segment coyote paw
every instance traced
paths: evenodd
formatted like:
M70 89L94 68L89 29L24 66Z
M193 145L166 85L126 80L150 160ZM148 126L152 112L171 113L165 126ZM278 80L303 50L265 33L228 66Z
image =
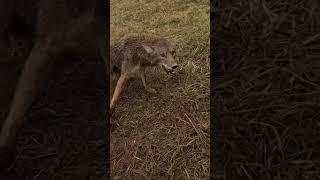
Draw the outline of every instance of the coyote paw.
M115 112L115 104L114 103L110 103L110 107L109 110L110 116L114 116Z
M150 93L154 93L158 92L154 89L149 87L150 88L145 89Z
M114 107L113 109L110 109L109 114L110 115L110 119L114 117L115 113Z

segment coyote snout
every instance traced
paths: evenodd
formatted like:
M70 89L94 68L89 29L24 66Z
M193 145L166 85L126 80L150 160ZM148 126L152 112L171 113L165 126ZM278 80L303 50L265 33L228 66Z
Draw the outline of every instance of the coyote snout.
M175 60L174 57L174 52L171 52L164 56L161 56L161 59L159 64L161 64L161 65L165 71L169 74L170 72L170 74L174 74L175 69L179 66L178 65Z
M126 81L130 78L137 75L141 78L143 85L148 92L156 93L156 90L147 86L145 72L146 67L156 66L160 66L164 69L167 74L174 74L175 70L178 66L175 60L176 44L172 41L166 39L160 38L152 39L148 39L144 37L129 37L115 44L111 48L111 64L112 72L111 76L116 73L120 73L120 77L116 85L112 99L111 98L110 108L113 109Z

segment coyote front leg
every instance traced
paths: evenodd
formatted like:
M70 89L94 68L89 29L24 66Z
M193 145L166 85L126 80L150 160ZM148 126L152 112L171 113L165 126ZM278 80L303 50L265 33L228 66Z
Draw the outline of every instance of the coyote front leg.
M156 90L150 87L148 87L146 81L145 68L143 68L139 71L140 77L141 78L144 88L145 86L146 91L150 92L151 93L156 93Z
M111 100L110 106L110 110L113 110L116 102L117 101L122 90L125 84L129 77L128 74L124 73L122 75L121 73L119 80L117 82L114 92L113 96Z
M23 117L28 109L31 105L33 101L35 96L45 80L48 69L48 65L50 64L49 56L47 50L48 48L42 44L37 44L32 50L25 64L20 78L16 87L14 95L10 109L6 119L2 127L0 137L0 148L10 147L14 146L16 140L17 132L23 123Z

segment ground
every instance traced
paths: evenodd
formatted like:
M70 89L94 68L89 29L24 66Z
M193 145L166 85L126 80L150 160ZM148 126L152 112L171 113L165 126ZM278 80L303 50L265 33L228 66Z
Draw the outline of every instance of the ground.
M320 19L319 13L320 6L319 1L284 1L280 0L268 1L256 1L238 0L236 1L218 1L214 7L215 19L212 23L212 39L214 46L211 52L214 56L212 68L212 108L211 116L214 120L213 133L214 149L214 167L216 171L212 173L213 179L260 179L264 180L285 179L319 179L320 175L319 154L320 156L319 135L320 129L319 122L320 86L319 59L320 55L319 36Z
M103 62L96 58L90 59L86 57L73 56L65 57L67 61L58 63L52 73L46 86L41 94L26 115L26 122L19 134L17 152L17 158L11 167L11 171L21 176L16 179L89 179L95 180L106 174L106 155L108 143L106 139L106 109L103 107L108 107L106 101L106 83L104 77ZM14 88L24 62L1 64L0 74L1 94L0 114L1 120L4 120L12 97Z
M112 127L110 148L111 154L111 171L112 179L209 179L209 163L210 159L209 130L210 125L209 102L210 79L209 58L209 1L203 1L161 0L157 1L139 0L128 1L120 0L111 0L111 43L120 38L130 35L154 35L169 38L177 42L177 60L180 65L176 76L169 76L159 68L150 68L147 72L147 80L150 86L157 90L158 94L150 94L145 91L139 79L130 81L122 94L116 108L114 120L118 122L119 126Z

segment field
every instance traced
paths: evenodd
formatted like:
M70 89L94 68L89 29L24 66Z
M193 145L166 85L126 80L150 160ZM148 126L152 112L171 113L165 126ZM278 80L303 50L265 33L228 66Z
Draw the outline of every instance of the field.
M319 59L320 55L319 36L320 19L319 13L320 6L319 1L252 1L240 0L238 1L220 1L214 6L215 18L212 22L212 40L215 45L212 52L215 58L211 76L214 81L212 88L213 92L212 117L215 123L213 127L214 135L215 171L212 175L217 179L261 179L265 180L282 179L320 179L319 157L319 118L320 86Z
M104 77L103 64L99 60L87 61L83 61L86 57L79 61L79 56L65 56L65 58L71 61L58 63L56 68L52 74L46 86L36 100L26 116L26 122L19 133L17 152L17 156L11 165L9 174L13 176L13 179L50 179L54 180L63 179L90 179L95 180L104 175L107 162L105 161L108 143L106 136L106 109L107 105L106 100L106 81L100 77ZM5 119L13 92L18 76L23 64L11 64L9 65L2 65L0 69L1 75L0 80L1 86L0 120ZM1 173L5 173L0 171L0 179L2 179Z
M129 81L121 96L115 112L115 116L112 120L116 125L112 126L110 147L111 157L111 171L112 179L209 179L209 151L210 116L209 112L210 72L209 66L210 62L209 55L209 1L158 0L160 1L138 0L127 1L123 0L111 0L111 43L128 35L153 35L169 38L177 42L177 59L179 66L177 76L168 76L161 68L150 68L147 72L147 83L158 91L157 95L145 92L140 79Z

